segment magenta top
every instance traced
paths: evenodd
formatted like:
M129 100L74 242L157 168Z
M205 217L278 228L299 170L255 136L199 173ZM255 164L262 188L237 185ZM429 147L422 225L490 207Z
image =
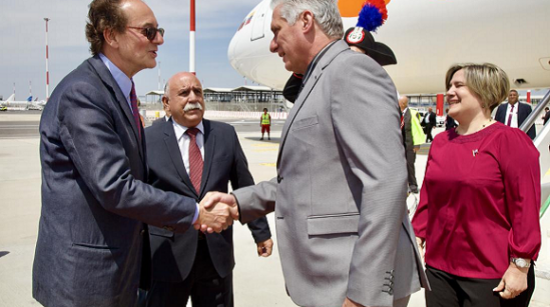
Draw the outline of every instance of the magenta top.
M412 222L417 237L426 238L426 264L432 267L460 277L487 279L501 278L508 267L510 256L536 260L541 244L540 223L539 219L541 186L540 179L539 154L532 141L525 133L518 129L509 127L497 122L480 131L470 135L459 135L452 129L438 135L432 143L428 158L425 176L420 196L420 203Z

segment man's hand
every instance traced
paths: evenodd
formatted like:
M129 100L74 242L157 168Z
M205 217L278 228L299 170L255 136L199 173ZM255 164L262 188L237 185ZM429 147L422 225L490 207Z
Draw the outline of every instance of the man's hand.
M233 204L228 204L220 202L216 202L215 205L211 205L208 207L204 206L208 199L208 193L199 205L199 215L196 221L193 225L196 230L200 229L204 232L210 233L214 232L218 233L228 228L233 222L233 220L238 219L238 208Z
M518 268L514 263L510 263L509 267L506 271L498 286L492 290L495 292L499 292L500 296L505 299L512 299L521 294L525 290L527 289L527 275L529 268Z
M365 307L365 306L355 302L346 297L346 298L342 306L343 307Z
M205 196L201 202L202 205L203 203L206 209L210 208L214 206L219 202L221 202L231 206L237 206L237 202L235 198L232 194L228 194L219 192L208 192Z
M420 151L420 146L418 145L414 146L413 149L414 153L418 153L419 149Z
M273 242L272 239L269 239L262 242L257 243L257 248L258 256L263 257L269 257L272 253L273 246Z

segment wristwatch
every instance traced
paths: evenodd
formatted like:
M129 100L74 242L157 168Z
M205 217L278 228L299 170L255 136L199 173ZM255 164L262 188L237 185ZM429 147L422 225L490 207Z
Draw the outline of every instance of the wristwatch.
M531 262L529 259L517 258L510 258L510 261L516 265L517 267L522 268L529 268L531 264Z

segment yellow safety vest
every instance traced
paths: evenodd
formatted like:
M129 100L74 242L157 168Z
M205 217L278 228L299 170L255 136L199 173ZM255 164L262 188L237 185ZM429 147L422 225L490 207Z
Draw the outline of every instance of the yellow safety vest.
M422 144L425 142L425 137L426 137L420 124L418 117L418 112L414 110L410 109L411 119L411 132L413 140L413 144L414 146Z
M262 114L262 119L261 124L264 125L270 125L270 115L268 114Z

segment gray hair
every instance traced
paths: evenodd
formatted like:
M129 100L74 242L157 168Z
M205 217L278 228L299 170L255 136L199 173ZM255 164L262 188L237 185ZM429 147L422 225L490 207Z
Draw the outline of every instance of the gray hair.
M331 38L340 39L342 38L344 33L342 20L337 5L337 0L271 0L271 8L274 10L278 5L283 4L280 11L281 17L285 19L289 25L293 25L297 20L299 16L302 12L307 10L312 12L317 23L325 34Z
M169 86L169 82L170 80L167 82L166 83L164 87L164 92L163 96L167 98L168 99Z

